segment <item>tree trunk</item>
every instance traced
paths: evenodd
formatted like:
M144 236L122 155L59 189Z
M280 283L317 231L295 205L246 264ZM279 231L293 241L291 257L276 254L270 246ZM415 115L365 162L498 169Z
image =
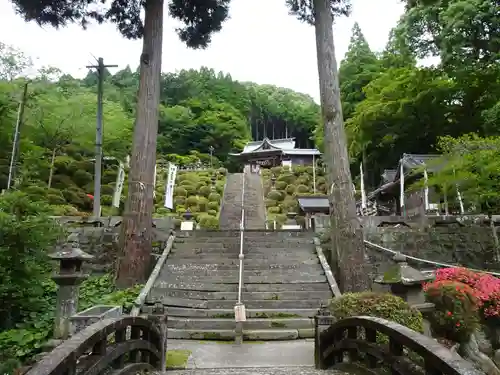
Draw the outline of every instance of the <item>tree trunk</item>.
M56 152L56 148L54 148L52 153L51 160L49 175L48 182L48 188L50 189L51 187L53 176L55 162Z
M140 77L133 144L128 181L128 194L122 226L121 243L122 254L119 260L116 283L118 287L123 288L145 282L151 258L152 242L153 187L156 158L156 146L158 126L158 110L160 98L160 82L162 50L163 15L164 0L146 0L145 13L143 44L143 49L140 60Z
M333 20L330 10L330 0L314 0L316 42L322 116L324 125L324 139L325 159L328 169L330 188L330 206L332 245L332 253L330 258L342 292L367 290L370 285L368 274L365 270L364 246L360 223L357 216L347 148L347 142L342 113L338 77L338 70L335 55L333 36Z

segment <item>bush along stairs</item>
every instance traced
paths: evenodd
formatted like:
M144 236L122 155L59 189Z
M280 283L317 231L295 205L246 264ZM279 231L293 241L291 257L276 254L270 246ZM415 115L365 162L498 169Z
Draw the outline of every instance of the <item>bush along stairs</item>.
M313 337L313 317L322 303L327 302L331 297L329 286L316 254L313 242L313 233L280 231L248 230L244 238L244 281L242 298L246 308L247 321L243 324L245 340L288 340ZM240 241L240 231L194 231L181 233L177 236L168 258L142 309L147 314L159 300L168 309L168 338L207 340L233 340L235 336L234 307L237 301L239 264L238 258Z

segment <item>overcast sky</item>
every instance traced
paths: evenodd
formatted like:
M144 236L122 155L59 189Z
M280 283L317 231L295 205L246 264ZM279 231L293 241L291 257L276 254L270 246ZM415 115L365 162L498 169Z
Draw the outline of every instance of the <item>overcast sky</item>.
M176 23L170 17L165 20L163 55L163 72L170 72L204 66L230 73L234 79L262 84L272 84L310 94L317 100L319 95L316 60L314 29L288 15L284 0L232 0L230 19L225 23L222 31L214 36L211 45L205 50L189 50L179 41L175 32ZM93 57L103 57L105 63L118 65L121 69L128 64L134 69L138 64L142 42L125 40L111 24L91 26L85 31L73 25L58 31L47 27L43 29L35 24L27 24L15 13L9 0L0 0L0 40L22 50L33 58L37 66L54 66L76 77L82 77L87 73L85 66L93 62ZM337 20L334 29L337 59L340 61L346 52L354 22L358 22L372 49L378 52L384 48L391 28L395 26L403 11L403 6L399 0L352 0L353 10L351 17Z

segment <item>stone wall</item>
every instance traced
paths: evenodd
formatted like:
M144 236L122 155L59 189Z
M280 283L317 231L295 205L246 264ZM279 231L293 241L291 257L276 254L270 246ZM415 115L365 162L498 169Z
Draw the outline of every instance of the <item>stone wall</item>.
M462 227L460 228L429 228L425 229L405 228L372 228L364 231L365 240L395 251L399 251L407 255L436 262L461 265L471 268L495 271L500 271L500 266L495 260L495 252L493 236L490 228L480 227ZM366 253L374 275L383 273L392 262L392 254L384 251L368 247ZM432 269L432 265L409 260L410 264L420 269Z
M470 268L500 272L500 264L495 261L495 250L493 234L488 222L484 216L464 217L441 217L437 216L410 220L401 217L393 216L385 217L375 216L362 218L363 230L365 240L391 250L400 252L407 255L431 261L464 266ZM390 265L394 264L392 260L393 254L389 252L367 245L366 250L367 261L372 278L385 272ZM416 268L423 270L429 270L435 268L433 265L408 259L408 263ZM498 226L496 227L497 235L500 235ZM495 226L499 222L495 220Z
M94 259L86 264L85 269L93 274L100 274L112 271L114 267L119 251L118 239L121 229L122 217L105 217L96 219L77 217L57 217L56 219L61 223L70 234L76 233L78 236L79 245L82 250L94 256ZM161 253L173 227L173 220L166 216L165 218L153 219L153 253L156 255Z

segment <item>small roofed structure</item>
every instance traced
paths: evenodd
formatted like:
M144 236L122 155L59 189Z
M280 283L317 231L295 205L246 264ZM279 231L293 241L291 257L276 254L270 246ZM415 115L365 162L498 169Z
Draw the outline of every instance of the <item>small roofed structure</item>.
M260 141L256 141L248 142L240 153L232 153L231 155L237 158L246 165L257 165L261 167L271 167L283 165L287 165L291 167L293 165L312 165L317 157L321 156L321 152L316 149L302 149L296 148L295 138L274 139L272 140L267 137Z
M322 220L323 219L327 220L330 212L330 206L328 196L324 195L317 195L315 196L297 196L297 200L299 208L299 215L305 217L305 229L315 229L317 224L321 224Z

